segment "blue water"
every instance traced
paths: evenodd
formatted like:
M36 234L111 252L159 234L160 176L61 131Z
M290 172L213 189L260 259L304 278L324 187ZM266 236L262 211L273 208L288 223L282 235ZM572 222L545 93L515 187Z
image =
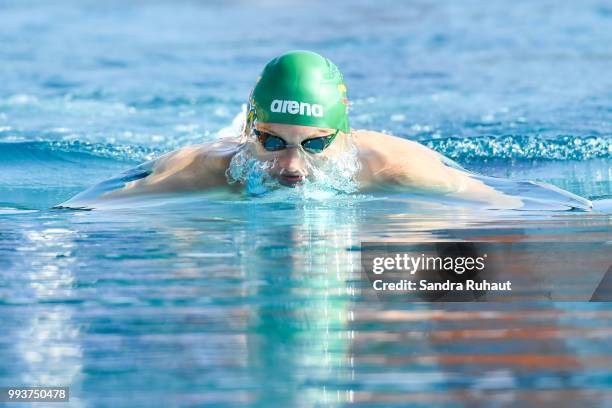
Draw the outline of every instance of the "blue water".
M0 385L70 385L72 406L333 406L357 403L363 406L528 406L554 402L559 406L609 406L612 381L612 309L606 304L576 303L442 304L381 303L352 290L351 282L359 278L359 246L361 241L465 239L592 242L594 252L602 253L612 238L612 29L612 6L602 1L498 1L324 2L236 1L224 2L0 1L0 313L3 331L0 343ZM88 187L175 148L212 139L237 116L261 67L274 55L298 47L326 54L343 70L349 90L352 127L384 131L424 143L472 170L489 175L548 182L595 201L595 212L486 212L415 199L356 196L323 201L221 201L195 195L170 197L104 211L65 211L49 209Z

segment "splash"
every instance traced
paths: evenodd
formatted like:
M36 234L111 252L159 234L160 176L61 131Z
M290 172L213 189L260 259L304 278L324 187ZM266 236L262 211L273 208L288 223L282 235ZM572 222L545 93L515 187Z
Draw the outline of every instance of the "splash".
M360 168L359 154L358 150L351 137L347 141L347 146L343 151L334 157L317 163L309 160L311 174L313 175L313 180L306 180L305 187L312 186L313 188L328 189L343 193L355 193L359 188L356 178L358 172Z
M225 174L230 185L238 183L244 185L245 192L248 196L263 197L275 200L307 199L320 200L327 199L339 194L349 194L357 192L359 187L356 178L360 165L357 148L351 137L346 139L340 151L332 158L317 158L304 152L300 152L305 160L310 177L294 188L288 188L284 186L276 179L270 175L270 171L276 164L275 160L261 160L256 157L255 139L251 136L246 128L246 105L242 105L242 111L235 116L231 124L217 132L218 139L227 137L240 138L242 145L233 157Z
M485 137L461 138L456 137L423 141L425 145L452 159L464 162L484 162L497 159L509 160L531 160L535 159L548 160L584 160L596 158L608 158L612 153L612 139L605 137L560 136L554 139L548 139L532 136L509 135L502 137L489 136Z
M271 161L261 161L253 156L251 142L246 142L240 148L238 152L234 155L226 172L226 176L230 184L240 183L244 185L246 192L250 195L259 196L282 187L279 182L269 175L269 170L276 164Z
M347 148L332 158L316 159L310 155L303 152L309 176L304 182L293 188L288 188L282 185L275 178L270 175L270 171L276 164L275 160L264 161L257 158L254 153L255 145L253 139L247 139L232 159L226 174L229 184L239 183L243 184L247 195L255 196L272 195L282 197L283 199L298 198L321 200L339 194L349 194L358 191L358 184L355 177L360 167L357 148L352 141L347 142Z

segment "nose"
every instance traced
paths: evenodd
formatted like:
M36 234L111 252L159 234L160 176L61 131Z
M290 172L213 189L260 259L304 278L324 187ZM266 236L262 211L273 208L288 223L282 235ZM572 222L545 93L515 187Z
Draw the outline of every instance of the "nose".
M281 155L277 159L277 164L279 171L283 171L283 174L294 175L306 175L306 163L305 159L302 155L298 148L294 147L290 147L282 151Z

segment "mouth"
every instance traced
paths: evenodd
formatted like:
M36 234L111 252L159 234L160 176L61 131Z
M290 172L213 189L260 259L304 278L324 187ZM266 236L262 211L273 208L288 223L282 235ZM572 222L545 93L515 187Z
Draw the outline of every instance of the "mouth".
M283 185L291 187L293 187L304 180L304 177L300 175L288 175L284 174L279 176L279 182Z

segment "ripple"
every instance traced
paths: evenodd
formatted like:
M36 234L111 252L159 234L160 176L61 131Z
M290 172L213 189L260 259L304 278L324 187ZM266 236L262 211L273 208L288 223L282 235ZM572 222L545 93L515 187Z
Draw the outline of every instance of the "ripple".
M93 143L76 140L71 141L47 141L25 142L21 141L15 142L0 142L2 146L2 150L0 150L0 162L6 163L12 161L23 162L23 160L34 158L38 160L50 161L59 160L69 160L83 157L83 154L92 158L106 158L121 161L135 162L149 160L162 152L158 149L135 145L123 145L107 143Z
M505 159L528 160L536 159L553 160L583 160L597 158L608 158L612 153L612 146L611 139L607 137L560 136L555 139L542 139L535 136L519 136L511 135L502 137L495 137L491 136L472 138L463 138L453 137L426 141L422 142L427 146L452 159L464 161L486 161L494 159Z

